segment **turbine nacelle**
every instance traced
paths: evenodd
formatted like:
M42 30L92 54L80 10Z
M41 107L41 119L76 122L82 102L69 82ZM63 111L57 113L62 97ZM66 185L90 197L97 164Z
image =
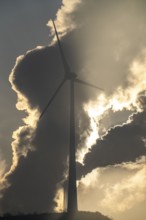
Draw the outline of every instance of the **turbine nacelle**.
M65 74L65 79L68 80L75 80L77 78L77 74L73 72L69 72Z

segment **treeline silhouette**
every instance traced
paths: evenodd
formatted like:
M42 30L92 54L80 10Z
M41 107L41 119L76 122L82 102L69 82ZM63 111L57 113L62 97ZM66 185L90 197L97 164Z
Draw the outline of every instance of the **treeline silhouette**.
M98 212L92 213L94 212L77 212L77 213L73 215L69 215L68 213L58 213L40 214L22 214L14 215L8 214L8 213L1 217L0 216L0 220L112 220L112 219L106 216L105 216Z

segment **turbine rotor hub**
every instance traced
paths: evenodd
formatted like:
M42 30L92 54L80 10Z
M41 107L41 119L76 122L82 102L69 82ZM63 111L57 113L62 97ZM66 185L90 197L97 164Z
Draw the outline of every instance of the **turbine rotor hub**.
M65 74L65 78L68 80L72 80L77 78L77 74L73 72L70 72Z

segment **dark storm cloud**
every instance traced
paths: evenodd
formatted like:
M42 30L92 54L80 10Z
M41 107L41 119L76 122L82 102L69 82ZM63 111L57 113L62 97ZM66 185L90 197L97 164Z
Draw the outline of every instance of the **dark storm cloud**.
M63 178L63 174L66 168L66 162L68 153L69 127L69 87L67 82L58 95L42 119L37 125L37 129L34 129L33 138L28 140L24 134L31 135L32 129L25 127L24 132L19 133L20 140L17 146L20 150L25 145L33 150L28 152L27 156L20 155L18 164L13 173L7 176L7 180L11 186L3 192L3 197L0 202L0 206L3 212L11 212L13 213L22 212L26 213L31 212L46 212L54 207L53 199L56 191L57 185ZM83 35L84 30L88 30L88 34L90 34L89 23L85 24L91 20L84 20L86 13L82 16L79 12L87 11L89 4L95 12L98 7L99 16L96 12L95 18L102 23L106 24L101 27L105 30L101 32L100 36L97 40L91 38L89 42L93 43L92 48L96 45L101 49L106 48L102 54L100 52L90 57L91 61L96 61L97 64L101 63L98 74L95 77L95 84L100 81L106 81L107 87L113 75L106 76L99 73L101 72L105 72L106 62L110 57L107 67L110 73L113 69L116 75L123 73L134 56L140 51L144 44L145 38L140 46L136 45L133 50L133 45L140 41L134 35L137 30L134 31L134 34L128 32L126 36L130 36L132 43L124 52L118 50L120 59L117 63L111 47L111 41L115 51L121 39L125 42L129 37L123 38L117 34L117 39L112 36L108 36L108 32L106 29L108 19L104 20L110 6L109 18L111 18L111 12L117 9L114 5L115 1L108 2L108 8L106 8L107 1L84 1L83 8L79 8L80 10L73 11L70 17L75 20L76 23L79 18L79 23L84 23L83 29L78 29L68 33L62 41L66 55L73 71L80 73L83 66L78 55L83 55L85 50L80 53L80 48L88 49L89 43L85 45L83 39L86 35ZM49 99L63 78L63 69L57 45L34 50L26 54L17 64L14 69L11 82L17 90L17 94L20 93L27 98L30 109L38 108L41 113ZM133 121L129 124L112 128L103 139L98 141L91 151L86 155L84 167L80 166L79 171L80 175L83 175L98 167L110 165L127 161L135 161L137 157L144 155L145 149L143 139L145 139L144 131L146 126L144 121L145 117L145 113L141 113L135 116ZM95 98L97 94L95 91L87 92L84 87L76 86L76 102L76 110L81 112L82 104L89 100L90 95ZM126 5L124 0L124 7L122 10L120 1L116 1L121 10L114 14L114 18L125 12ZM83 122L83 127L88 126L89 121L82 112L80 116ZM109 69L110 63L115 64L117 68ZM125 83L124 75L117 80ZM119 27L120 19L118 22L114 23L114 27ZM129 54L126 57L123 62L125 51ZM86 78L89 78L91 72L87 72ZM80 38L78 42L74 43L78 38L78 34ZM138 120L143 116L142 123ZM117 21L113 19L109 25L112 27L112 21ZM123 31L125 27L122 19ZM133 24L132 30L134 30L135 21ZM110 39L109 40L105 46L106 39ZM116 46L114 44L115 40L117 40ZM126 25L127 32L129 25ZM104 10L104 16L101 15ZM137 20L137 27L139 23ZM105 53L107 56L105 60ZM112 53L112 59L110 58Z
M103 139L97 140L97 142L86 156L84 160L84 166L79 165L78 163L79 171L79 176L84 175L85 175L90 172L94 169L98 167L104 167L109 165L113 165L131 161L131 162L135 162L137 158L146 155L146 143L145 145L146 135L145 131L146 129L146 111L144 111L144 112L136 114L135 114L131 117L132 121L132 122L128 124L124 124L123 126L116 126L110 130L109 130L108 134L103 137Z
M27 157L21 157L15 172L8 177L8 181L13 185L5 192L3 200L1 202L2 211L9 211L14 213L21 212L42 212L47 211L53 206L52 203L56 189L56 185L62 178L64 167L63 161L65 161L67 152L67 145L68 141L65 134L68 126L67 120L68 116L67 109L68 97L66 93L67 86L64 87L44 117L39 123L35 133L34 141L28 140L26 147L29 145L35 146L36 151L28 154ZM34 109L37 105L41 111L58 84L63 77L62 69L58 54L55 47L49 47L41 50L32 51L26 55L16 68L14 72L13 82L19 91L28 98L30 104ZM18 146L21 148L26 138L23 131L19 134L20 140ZM29 127L25 129L25 133L29 132Z
M14 172L7 176L7 181L12 185L4 191L3 198L0 203L1 210L2 209L4 213L9 211L13 213L21 212L25 213L36 212L46 212L53 209L54 205L53 201L57 187L57 183L63 179L63 174L66 168L66 164L68 151L69 137L69 82L67 82L61 90L44 116L38 123L36 130L33 131L30 126L24 126L19 133L15 145L19 160ZM24 57L19 60L13 71L11 82L14 85L17 92L21 94L28 99L29 105L32 109L37 108L42 111L51 96L64 76L63 68L58 49L57 45L35 50L27 53ZM81 103L89 98L84 93L84 86L80 88L77 88L78 96L78 104L80 100L80 104L77 108L81 109ZM74 56L73 48L70 50L66 48L73 53L68 52L68 56L71 66L75 66L76 71L78 68L78 64ZM64 43L71 39L69 34L62 42L64 46L64 50L66 51ZM19 155L19 151L23 153Z

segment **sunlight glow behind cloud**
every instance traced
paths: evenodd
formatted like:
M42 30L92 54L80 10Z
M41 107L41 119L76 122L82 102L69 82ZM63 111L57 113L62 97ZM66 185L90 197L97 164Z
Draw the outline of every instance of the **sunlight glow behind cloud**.
M146 199L146 169L145 158L141 158L134 163L125 163L114 166L112 166L105 168L96 169L89 174L88 174L79 181L79 188L78 186L79 193L80 209L87 209L91 211L95 211L99 209L109 215L113 215L113 213L119 212L123 212L134 207L135 206ZM90 205L90 198L92 201L92 205ZM106 179L105 177L106 174Z
M83 159L86 154L96 142L97 139L101 137L99 134L100 124L100 122L109 112L111 110L114 112L120 111L127 110L135 112L139 112L143 111L143 104L142 106L140 96L145 96L146 84L146 56L145 51L141 54L143 55L143 59L141 60L138 58L133 62L130 68L128 76L128 83L127 81L128 86L125 88L121 87L121 86L117 88L111 96L107 96L106 94L102 94L97 97L97 100L88 102L90 103L84 103L84 109L90 119L90 129L88 133L85 134L90 134L86 137L86 141L84 147L80 150L79 150L77 155L78 157L78 161L82 163L83 163ZM101 129L103 129L102 135L107 132L109 128L105 127ZM130 123L130 117L126 122L122 122L125 123Z

